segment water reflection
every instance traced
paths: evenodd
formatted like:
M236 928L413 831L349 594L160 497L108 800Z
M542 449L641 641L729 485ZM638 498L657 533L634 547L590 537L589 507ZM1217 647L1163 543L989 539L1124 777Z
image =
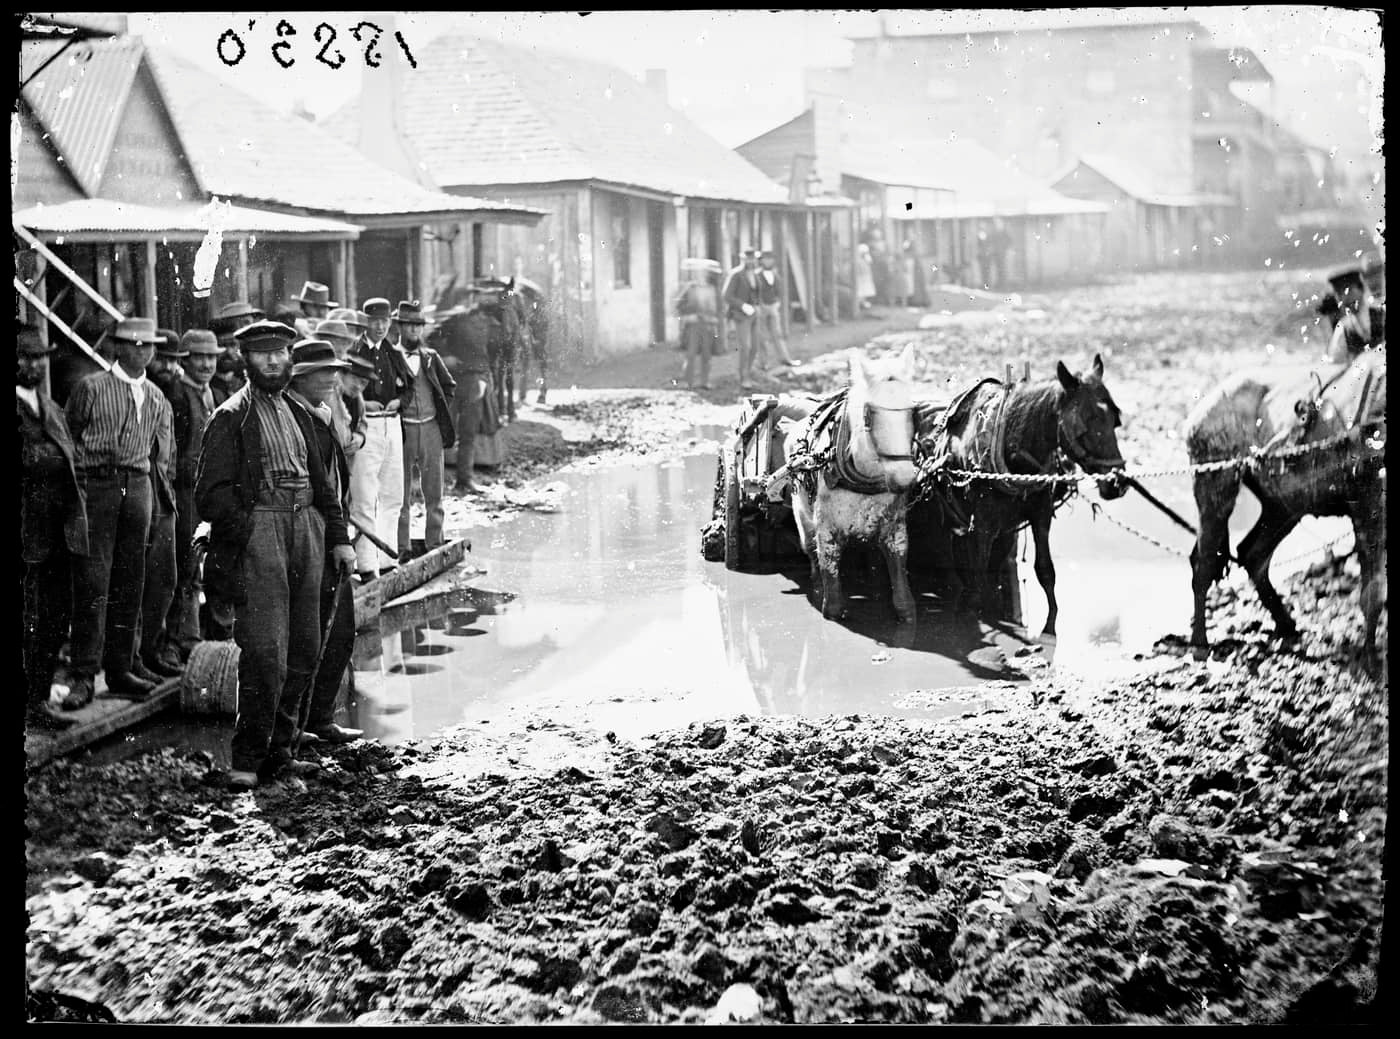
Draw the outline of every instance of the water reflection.
M824 620L808 595L806 566L768 573L733 573L699 555L699 529L710 518L715 454L708 452L672 462L604 468L568 476L559 512L520 514L477 538L472 560L488 572L469 585L385 611L377 633L362 635L356 649L354 724L390 743L519 707L582 713L594 726L635 734L737 712L821 714L878 712L926 717L961 713L967 706L934 692L1010 678L1050 665L1086 671L1185 627L1190 615L1189 567L1186 560L1093 516L1082 503L1061 511L1052 530L1060 604L1059 641L1043 646L1025 631L1038 632L1045 615L1044 597L1025 554L1019 595L1026 627L960 624L933 595L921 595L916 625L894 625L885 577L848 579L850 617L840 623ZM1132 496L1112 504L1113 515L1178 552L1188 551L1192 539L1140 498ZM1184 478L1153 490L1186 516L1195 515L1188 482ZM1306 528L1279 549L1280 559L1336 535ZM1258 513L1243 497L1231 527L1237 540ZM1006 690L992 682L974 697L986 707ZM510 589L514 602L480 588Z

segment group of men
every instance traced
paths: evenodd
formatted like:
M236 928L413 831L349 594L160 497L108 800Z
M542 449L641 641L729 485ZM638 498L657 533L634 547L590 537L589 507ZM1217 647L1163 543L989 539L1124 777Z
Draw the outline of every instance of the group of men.
M783 330L781 308L783 295L773 251L750 248L743 251L741 264L729 270L721 295L737 342L739 389L747 393L756 377L755 364L761 373L767 366L769 344L774 352L774 361L790 367L799 365L789 352Z
M145 318L122 319L108 336L116 354L110 369L79 381L62 410L43 391L50 352L37 329L17 328L17 406L21 436L23 664L29 725L61 729L92 699L99 669L111 695L143 699L165 678L178 675L199 637L232 637L239 646L239 703L228 783L246 789L268 778L313 767L293 754L303 741L347 742L364 734L334 723L336 699L354 643L352 580L369 581L411 558L409 490L416 469L428 509L423 552L442 544L444 451L456 441L452 402L456 385L438 353L422 343L426 321L417 301L366 300L361 311L337 307L325 286L309 281L298 298L300 313L277 312L273 321L245 301L224 306L208 328L178 335ZM49 702L63 642L70 646L62 702ZM206 542L202 568L196 542Z

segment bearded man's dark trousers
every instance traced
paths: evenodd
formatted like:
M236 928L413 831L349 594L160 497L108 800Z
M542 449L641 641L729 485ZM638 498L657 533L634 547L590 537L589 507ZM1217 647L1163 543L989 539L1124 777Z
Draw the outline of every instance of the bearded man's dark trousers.
M352 657L355 639L354 596L351 587L347 585L340 598L325 651L315 678L307 727L310 732L325 728L335 721L336 702L342 682ZM332 557L324 560L321 596L321 619L324 624L334 603L338 575Z
M60 648L68 636L72 612L71 605L72 557L63 541L61 530L52 543L47 556L42 562L23 563L24 573L21 588L22 662L27 691L27 707L38 707L47 701Z
M313 676L320 638L320 592L324 555L324 518L313 506L311 489L262 489L253 512L253 529L239 565L247 599L237 606L233 637L240 649L238 711L231 746L231 765L234 770L271 773L291 759L290 747L298 722L299 701Z

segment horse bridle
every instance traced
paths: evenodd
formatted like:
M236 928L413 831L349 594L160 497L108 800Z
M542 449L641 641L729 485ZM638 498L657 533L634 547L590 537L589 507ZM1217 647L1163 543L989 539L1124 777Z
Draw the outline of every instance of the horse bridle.
M1067 415L1062 411L1057 422L1057 440L1059 448L1071 461L1087 473L1092 471L1089 466L1097 465L1107 470L1122 469L1127 465L1122 458L1114 459L1104 459L1090 454L1082 442L1088 431L1086 425L1077 414ZM1067 423L1067 418L1073 418L1073 423Z
M914 457L912 453L898 454L889 454L882 452L871 434L871 412L876 410L890 412L902 412L910 415L912 428L912 415L915 406L899 407L889 407L871 403L865 403L862 418L862 431L869 435L878 457L881 461L913 461ZM913 439L911 435L911 444Z

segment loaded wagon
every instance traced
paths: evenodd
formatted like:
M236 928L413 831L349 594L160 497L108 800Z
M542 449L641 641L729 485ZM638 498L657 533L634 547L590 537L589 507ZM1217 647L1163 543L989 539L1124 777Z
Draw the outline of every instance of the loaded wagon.
M702 540L706 559L724 562L727 570L765 572L791 570L806 573L807 558L801 546L793 510L784 443L792 425L807 418L823 400L809 395L751 394L743 400L738 420L719 451L712 515ZM921 480L911 495L907 520L909 540L908 568L912 590L945 596L954 562L938 546L945 540L934 536L946 520L933 486ZM999 604L999 618L1019 623L1021 616L1016 550L1019 538L1011 537L1002 558L994 562L987 600ZM871 579L881 580L885 569L876 547L851 544L847 554L849 568L863 567ZM949 402L925 401L916 406L916 430L930 430Z

